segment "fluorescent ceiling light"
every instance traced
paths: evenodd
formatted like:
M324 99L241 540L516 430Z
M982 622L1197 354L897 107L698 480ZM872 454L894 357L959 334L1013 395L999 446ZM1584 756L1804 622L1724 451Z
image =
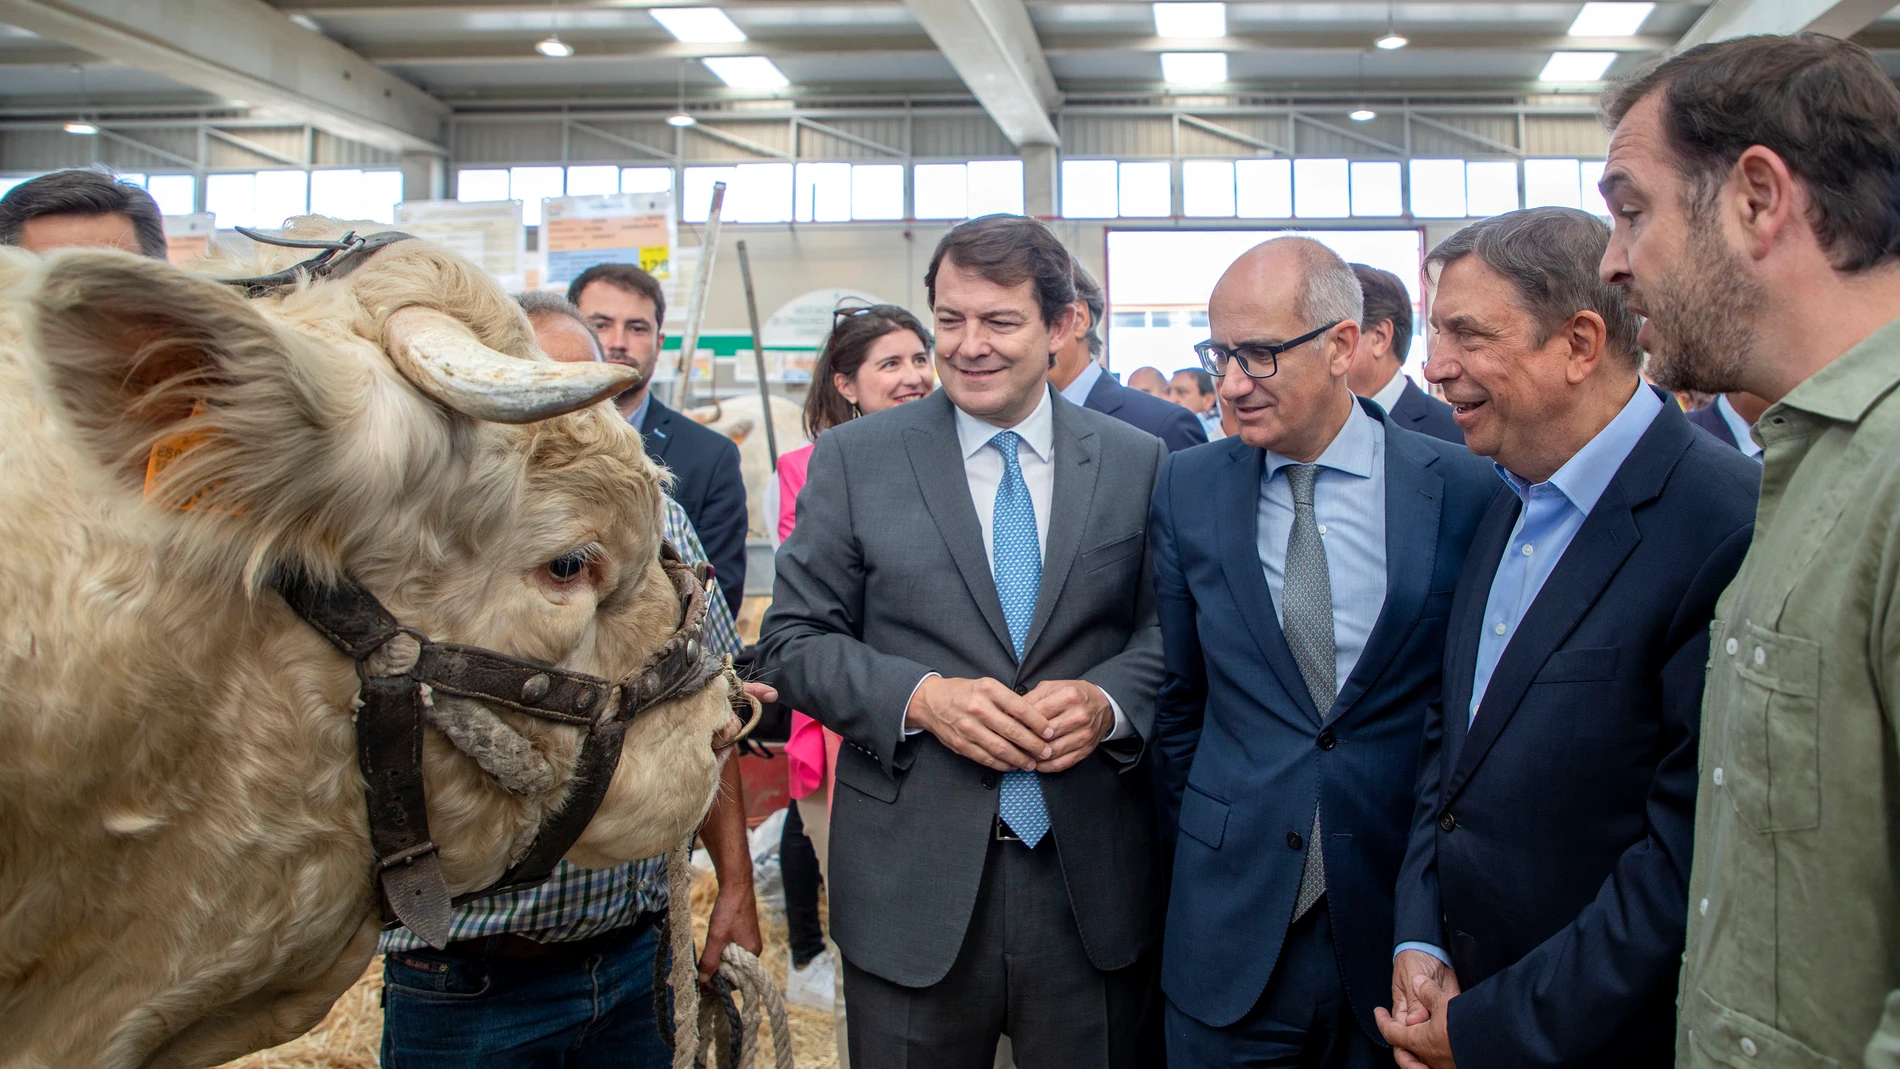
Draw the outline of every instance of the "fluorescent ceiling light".
M665 121L671 126L683 128L692 126L696 124L696 119L691 115L682 111L669 116Z
M551 35L535 44L535 48L541 55L551 58L568 58L574 54L574 47L559 39L558 35Z
M1227 79L1227 54L1220 52L1185 52L1181 53L1163 52L1160 57L1163 77L1168 84L1191 86L1204 86L1224 83Z
M1152 5L1157 36L1167 38L1217 38L1226 36L1226 4L1217 2L1159 2Z
M710 57L702 59L702 63L727 86L739 89L778 89L787 87L790 82L769 58L761 56L738 56L734 57Z
M714 7L657 7L648 9L648 13L679 41L689 43L732 43L746 41L747 37L722 9Z
M1604 74L1619 54L1612 52L1578 52L1554 51L1539 75L1540 82L1588 82L1601 80Z
M1376 112L1369 108L1362 107L1349 113L1348 118L1357 122L1367 122L1376 118Z
M96 135L99 131L95 124L81 120L64 123L63 131L77 135Z
M1375 46L1383 50L1394 50L1406 47L1409 43L1409 39L1395 32L1389 32L1375 41Z
M1654 8L1655 4L1646 2L1586 2L1568 30L1569 36L1586 37L1615 37L1635 35Z

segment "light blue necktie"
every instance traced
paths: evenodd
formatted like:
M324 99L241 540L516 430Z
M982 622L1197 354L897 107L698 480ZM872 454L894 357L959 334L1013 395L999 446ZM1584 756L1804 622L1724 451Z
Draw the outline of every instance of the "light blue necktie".
M993 576L1017 661L1021 661L1037 602L1042 566L1035 509L1021 470L1018 449L1021 439L1015 432L1004 431L993 436L989 443L1001 453L1005 470L995 498L992 531ZM1050 821L1037 772L1013 770L1004 773L1000 797L1000 817L1027 847L1034 848L1049 831Z

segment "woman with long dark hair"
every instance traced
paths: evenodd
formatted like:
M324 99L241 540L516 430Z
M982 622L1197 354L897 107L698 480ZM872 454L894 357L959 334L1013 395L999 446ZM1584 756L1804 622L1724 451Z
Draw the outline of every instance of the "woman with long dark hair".
M772 531L775 543L789 537L794 527L796 499L805 482L816 438L834 426L927 396L935 386L930 334L915 316L898 306L879 304L843 307L835 311L833 326L817 358L804 410L805 428L814 442L779 457L776 484L767 495L766 514L777 519ZM817 886L826 853L831 776L840 739L808 716L794 712L792 735L786 746L790 792L795 801L787 814L780 852L793 963L786 988L794 1002L832 1008L836 967L827 954L818 915Z

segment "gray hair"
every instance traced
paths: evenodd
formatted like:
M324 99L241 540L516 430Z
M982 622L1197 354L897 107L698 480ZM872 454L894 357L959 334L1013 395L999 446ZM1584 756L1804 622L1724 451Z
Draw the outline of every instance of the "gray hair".
M562 295L551 291L533 290L514 294L513 298L531 320L552 316L566 317L576 323L587 333L598 355L604 352L596 331L574 303Z
M1349 321L1357 323L1363 316L1363 294L1357 277L1349 265L1334 251L1318 241L1301 237L1286 237L1273 240L1287 245L1300 260L1303 284L1295 296L1294 314L1310 326Z
M1105 311L1105 297L1101 286L1078 261L1071 265L1078 300L1085 304L1091 318L1089 330L1086 340L1091 357L1100 356L1103 346L1100 330Z
M1637 341L1640 319L1626 307L1621 290L1603 283L1598 269L1611 237L1611 228L1597 217L1575 208L1541 207L1502 214L1466 226L1436 246L1425 258L1426 269L1441 269L1464 256L1476 254L1484 264L1510 282L1541 333L1538 343L1543 344L1578 311L1593 311L1605 322L1607 351L1633 367L1641 367L1641 353Z

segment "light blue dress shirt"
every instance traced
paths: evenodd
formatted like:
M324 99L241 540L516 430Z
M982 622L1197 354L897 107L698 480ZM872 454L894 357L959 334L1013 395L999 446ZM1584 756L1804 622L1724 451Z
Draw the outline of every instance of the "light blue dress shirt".
M1321 468L1315 480L1314 503L1315 517L1325 550L1334 608L1337 682L1342 687L1360 658L1383 606L1387 583L1385 527L1385 425L1366 414L1355 401L1347 420L1315 463ZM1272 597L1276 617L1284 627L1283 594L1286 549L1294 518L1292 490L1286 478L1275 475L1297 462L1269 451L1263 471L1257 517L1257 551Z
M1545 482L1533 484L1495 464L1498 474L1520 499L1522 507L1489 591L1477 655L1467 726L1474 721L1493 673L1523 618L1608 485L1664 406L1653 390L1640 383L1617 416ZM1421 950L1451 964L1443 948L1419 942L1401 943L1394 951Z
M1084 368L1070 384L1059 391L1065 399L1078 406L1086 406L1087 399L1099 378L1105 373L1100 365L1091 359Z
M645 420L651 406L653 398L650 388L639 405L627 418L630 425L637 431L641 431Z

